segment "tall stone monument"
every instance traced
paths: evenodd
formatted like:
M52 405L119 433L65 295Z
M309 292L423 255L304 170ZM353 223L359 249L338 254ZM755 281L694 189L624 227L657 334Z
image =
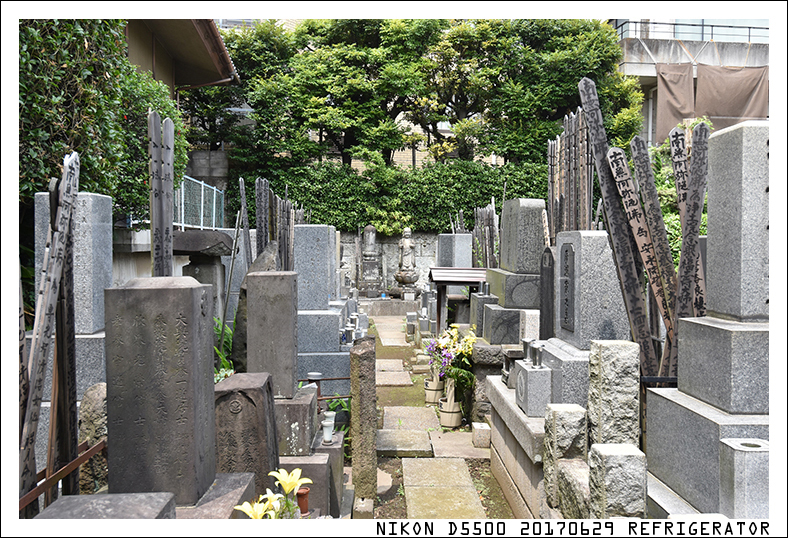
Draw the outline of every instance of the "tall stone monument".
M212 484L216 475L215 452L215 425L212 376L213 316L210 286L200 284L191 277L134 278L125 287L108 289L105 293L107 372L109 493L173 492L177 505L195 505Z
M385 289L385 284L383 280L381 269L381 256L378 245L376 243L376 230L374 226L370 224L365 227L363 232L361 274L358 279L358 288L361 295L367 297L379 297L381 292Z
M768 518L769 441L769 123L764 121L749 121L715 132L709 139L707 274L707 317L680 318L678 325L678 388L648 388L647 448L649 472L676 495L701 512L721 513L729 518Z

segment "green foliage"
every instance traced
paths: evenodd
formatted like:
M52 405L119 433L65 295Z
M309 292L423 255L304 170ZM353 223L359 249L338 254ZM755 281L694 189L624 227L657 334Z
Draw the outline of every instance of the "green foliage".
M118 182L112 192L116 214L131 216L135 220L147 219L149 214L150 188L149 184L148 125L148 111L153 110L158 112L163 124L164 118L170 118L173 122L175 136L174 167L174 189L178 188L186 169L189 145L187 139L187 130L176 104L169 96L169 89L164 83L154 80L149 72L140 73L129 66L125 74L124 82L121 86L121 104L118 118L121 123L121 149L123 157L119 164Z
M117 111L122 98L120 81L126 75L128 62L125 57L124 21L118 20L57 20L36 19L19 21L19 185L20 219L26 209L31 208L34 193L47 191L49 178L62 176L62 160L67 153L78 151L80 156L80 191L112 194L119 177L119 165L123 158L121 125Z
M214 331L217 341L221 339L219 347L214 346L214 349L220 362L220 367L215 369L214 381L216 383L234 373L234 368L232 362L228 359L231 355L232 350L233 328L228 325L224 325L224 333L222 337L222 326L220 318L214 317Z

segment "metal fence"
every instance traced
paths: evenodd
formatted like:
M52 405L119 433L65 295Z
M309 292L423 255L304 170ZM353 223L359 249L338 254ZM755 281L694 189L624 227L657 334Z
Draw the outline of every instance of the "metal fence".
M184 176L184 180L174 195L174 218L173 225L183 228L214 229L224 227L224 191L188 176Z
M769 26L756 26L719 24L706 22L702 19L698 19L691 22L665 22L626 20L619 23L616 28L619 39L634 37L646 39L672 39L706 41L733 42L769 43Z

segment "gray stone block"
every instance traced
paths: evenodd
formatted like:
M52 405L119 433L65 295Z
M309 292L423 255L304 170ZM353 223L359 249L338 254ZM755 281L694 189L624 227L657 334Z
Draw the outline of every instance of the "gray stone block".
M216 463L217 471L223 473L255 473L255 496L265 494L266 488L275 489L275 479L267 474L279 468L278 438L270 373L237 373L221 381L214 386L216 425Z
M715 132L709 137L708 162L708 234L706 283L708 312L743 321L769 320L769 121L747 121Z
M112 225L112 200L109 196L82 192L78 194L72 218L73 232L73 276L75 311L75 333L80 334L91 334L104 330L104 289L111 287L113 270L112 261L113 250ZM39 289L50 218L49 193L35 193L34 201L35 212L35 286Z
M470 296L470 310L469 323L474 330L480 333L483 331L484 307L487 304L498 304L498 298L493 295L485 295L481 293L472 293Z
M153 493L136 493L85 495L72 495L62 496L34 518L38 519L176 519L176 507L173 493L165 492L155 492Z
M542 212L545 208L545 202L541 199L530 199L519 198L504 201L501 218L500 241L500 268L515 273L539 274L540 259L545 246L544 226L542 220Z
M507 388L501 381L500 376L487 376L487 393L491 403L493 411L500 417L501 423L506 425L516 443L523 448L525 455L534 463L541 463L543 458L543 451L545 432L545 418L529 418L519 407L516 402L515 391Z
M554 508L559 507L558 474L558 460L576 459L585 463L587 452L586 410L576 404L548 404L545 416L543 467L546 493L549 505Z
M93 334L75 334L76 369L76 383L77 400L81 400L83 393L92 385L106 381L105 364L105 333L103 330ZM49 401L51 397L52 370L54 347L50 345L47 360L47 367L42 395L42 401ZM32 330L26 334L26 344L29 351L32 339Z
M191 277L134 278L124 287L107 289L105 293L107 378L108 453L109 493L127 493L169 491L175 493L176 505L195 505L215 479L215 421L213 385L213 315L209 286L200 284ZM140 462L146 462L149 472L140 472Z
M482 422L472 422L472 443L474 447L483 448L490 448L490 438L491 432L489 424Z
M678 390L666 389L647 389L646 450L649 470L653 475L702 513L718 513L720 509L719 495L720 487L720 440L724 438L746 438L769 439L769 415L734 415L726 413Z
M519 340L521 342L523 338L529 338L536 339L539 337L540 325L540 310L536 309L523 309L521 316Z
M340 517L340 510L342 502L344 470L344 450L345 432L339 432L335 431L332 436L332 440L330 444L323 443L323 434L316 435L313 445L313 450L315 454L326 453L329 457L329 509L328 514L335 518Z
M487 268L486 273L486 278L490 285L490 293L498 298L498 303L502 306L507 308L540 309L540 274L515 273L499 268Z
M589 466L583 459L561 459L556 462L556 486L558 502L554 507L559 509L565 519L590 519L590 501Z
M321 372L325 378L345 377L349 378L350 374L350 355L349 350L344 352L340 351L328 353L299 353L298 358L297 375L298 379L306 379L309 372ZM321 381L321 394L324 396L332 396L335 394L346 395L350 394L350 379L344 380L331 380Z
M720 439L720 513L733 519L769 519L769 442L761 439Z
M585 408L588 400L589 374L588 365L590 352L578 349L572 345L555 338L550 338L544 345L542 354L543 364L552 370L551 380L552 384L552 403L573 403Z
M505 308L496 304L486 304L484 307L484 324L482 334L484 339L492 345L505 344L516 344L520 342L521 338L521 323L524 317L524 310L518 309Z
M293 272L266 271L247 274L247 371L253 373L266 372L271 373L274 393L275 397L293 398L296 386L296 374L298 331L297 318L297 274Z
M298 353L325 352L339 352L340 336L342 328L342 317L340 312L332 310L298 310L298 343L297 347Z
M286 456L280 457L280 466L290 473L296 468L301 468L301 477L310 478L313 482L304 486L310 488L308 510L319 509L321 514L330 514L330 508L331 472L330 457L328 453L323 452L300 456Z
M467 233L465 234L439 234L437 240L437 267L472 267L472 234Z
M255 473L218 473L212 485L195 506L176 506L176 519L248 519L243 512L234 509L235 506L255 499Z
M397 457L401 458L420 457L433 457L433 449L428 432L409 429L387 429L383 429L377 430L376 437L376 449L377 455L385 457Z
M336 238L334 226L325 225L295 225L294 229L293 250L293 269L298 275L299 298L298 305L298 310L327 310L329 301L339 299L336 295L336 259Z
M555 336L583 350L590 349L590 340L630 340L631 333L617 273L606 231L570 231L557 234L557 250L555 286ZM573 256L564 252L564 245L571 245ZM567 281L571 282L568 287L563 284ZM570 264L572 256L575 262ZM569 276L563 276L565 271Z
M538 485L543 479L543 473L541 461L535 462L527 455L526 451L508 425L496 411L496 409L491 410L491 448L490 452L491 464L491 470L496 477L503 473L495 470L499 464L510 478L514 486L514 491L509 492L503 490L508 499L521 497L528 507L529 512L538 511Z
M518 405L528 417L545 417L546 405L551 402L551 369L544 367L535 367L524 360L515 361L514 370L512 374L516 379L516 385L515 392Z
M625 443L623 444L592 444L589 452L588 461L590 476L589 480L590 496L590 517L596 519L607 519L616 517L631 518L646 518L647 480L646 457L635 445Z
M678 326L679 355L678 364L678 388L683 392L729 413L738 414L769 414L769 322L736 322L708 316L706 317L681 319Z
M274 398L274 408L277 426L278 442L278 452L280 456L302 456L310 453L312 443L318 428L316 385L308 385L298 389L294 397L289 399L279 398Z
M640 346L633 342L592 340L589 358L589 371L590 375L587 410L589 443L627 443L638 446L640 436Z
M472 362L479 365L502 366L503 362L503 349L501 345L493 345L491 344L483 338L477 338L477 339L473 346L472 357Z

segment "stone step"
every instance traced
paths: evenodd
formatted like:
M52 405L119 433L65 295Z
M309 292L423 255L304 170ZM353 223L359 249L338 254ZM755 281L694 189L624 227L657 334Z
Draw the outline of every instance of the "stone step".
M666 519L672 515L698 514L700 513L670 488L650 473L647 473L647 517L657 519Z
M463 458L404 458L402 462L404 487L408 519L485 519L486 515Z
M378 456L391 457L421 457L430 458L434 455L428 432L416 430L396 429L382 429L377 431L376 447Z
M396 372L388 371L376 371L376 386L409 386L413 384L409 372L403 371Z
M401 372L405 371L402 361L398 359L377 359L376 362L376 372Z
M392 407L384 407L383 422L383 429L394 430L417 430L422 432L435 431L440 430L440 424L434 408L429 407L390 406Z

